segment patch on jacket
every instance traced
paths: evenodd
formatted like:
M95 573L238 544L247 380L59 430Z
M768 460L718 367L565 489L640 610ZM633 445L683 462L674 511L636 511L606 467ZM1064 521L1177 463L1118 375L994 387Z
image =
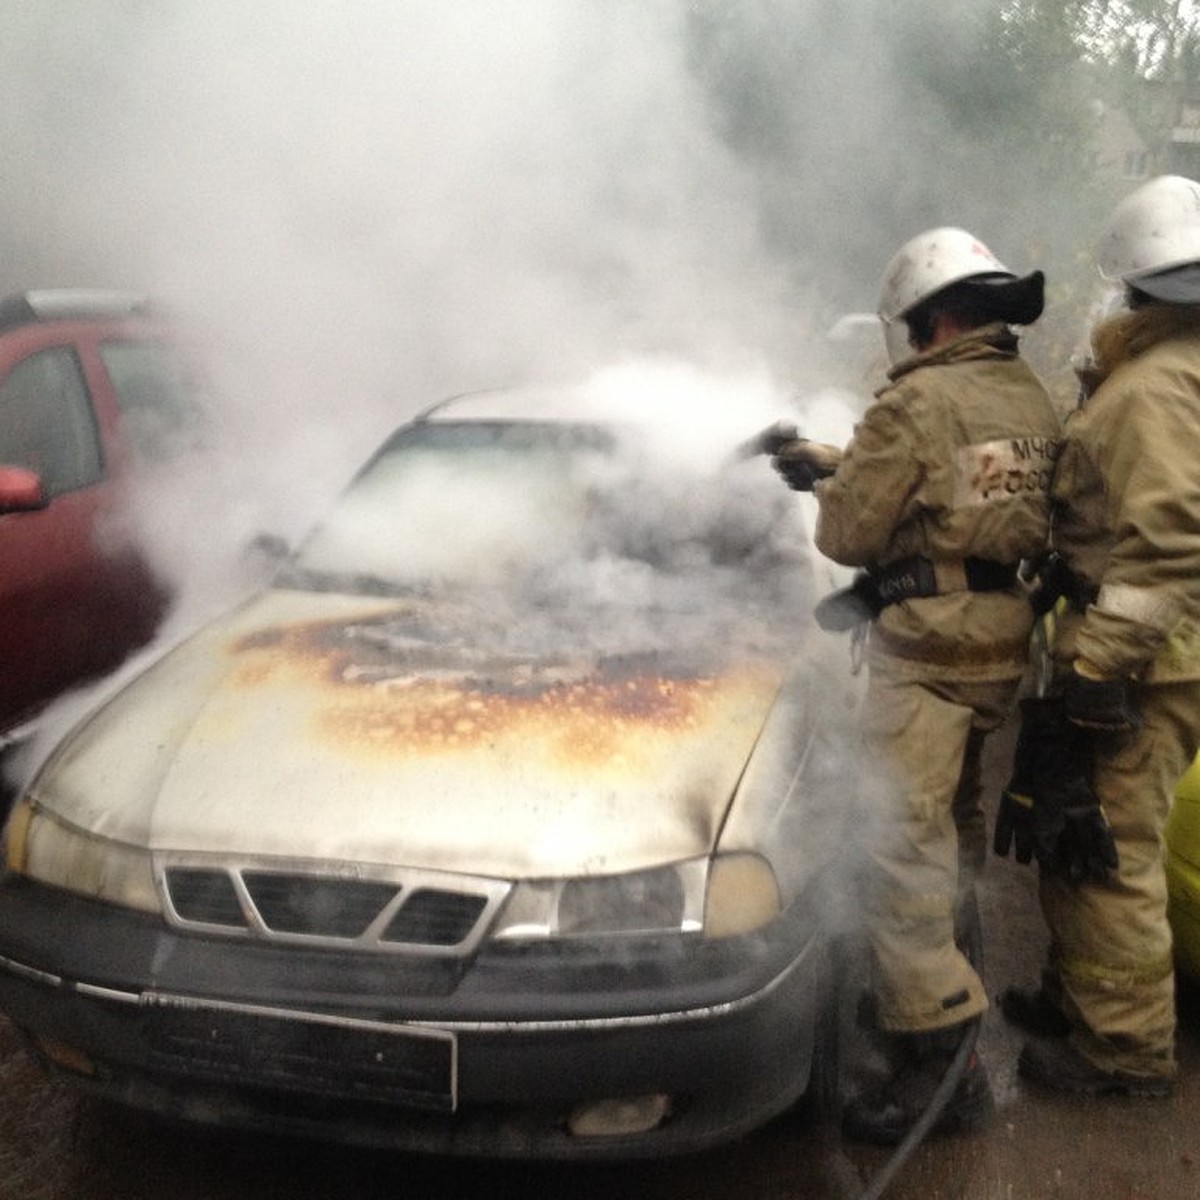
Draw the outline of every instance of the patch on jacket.
M955 507L971 506L1031 493L1048 493L1052 471L1062 444L1059 439L1036 436L1002 439L960 447L956 453L954 501Z

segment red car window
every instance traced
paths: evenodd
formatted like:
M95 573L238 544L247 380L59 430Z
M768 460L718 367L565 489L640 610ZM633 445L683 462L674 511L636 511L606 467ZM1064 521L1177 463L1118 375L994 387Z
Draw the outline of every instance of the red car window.
M69 347L54 347L34 354L16 364L0 385L0 464L27 467L40 475L45 493L49 498L93 484L100 479L103 466L95 421L81 371L74 352Z
M142 340L106 340L99 345L99 353L114 390L124 432L137 459L144 463L158 462L189 446L199 434L202 421L197 399L198 382L190 376L184 358L172 347L158 341Z

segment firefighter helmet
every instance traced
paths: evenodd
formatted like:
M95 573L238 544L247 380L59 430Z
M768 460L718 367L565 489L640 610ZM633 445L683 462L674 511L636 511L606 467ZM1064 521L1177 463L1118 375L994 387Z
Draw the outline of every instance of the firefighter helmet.
M1020 279L1000 261L984 243L967 231L956 227L940 227L915 236L899 249L884 272L877 314L883 321L889 357L894 364L907 354L908 331L903 325L906 315L952 286L969 282L980 284L978 295L995 311L995 319L1028 325L1042 313L1044 278L1039 271Z
M1104 279L1129 285L1159 299L1190 302L1200 300L1195 267L1200 261L1200 183L1180 176L1164 175L1146 182L1118 204L1101 239L1098 255L1099 270Z

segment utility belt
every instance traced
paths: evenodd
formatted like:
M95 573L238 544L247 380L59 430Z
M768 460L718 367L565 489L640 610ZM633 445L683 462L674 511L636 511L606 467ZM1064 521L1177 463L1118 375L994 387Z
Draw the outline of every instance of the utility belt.
M1017 582L1018 565L973 557L935 561L922 556L913 556L874 570L860 572L849 587L827 596L816 605L815 614L818 624L827 631L839 632L851 629L865 621L874 621L886 606L900 602L963 591L990 592L1007 590Z
M905 600L927 597L959 591L985 592L1006 590L1016 584L1018 565L973 557L957 560L931 560L922 556L913 556L869 573L880 598L882 607Z

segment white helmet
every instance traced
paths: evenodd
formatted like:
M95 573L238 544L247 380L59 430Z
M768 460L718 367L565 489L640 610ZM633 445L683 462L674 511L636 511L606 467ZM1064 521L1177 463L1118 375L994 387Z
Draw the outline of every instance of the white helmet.
M953 285L971 280L996 288L997 319L1025 325L1037 319L1042 309L1044 279L1039 271L1021 279L998 259L986 245L968 231L954 227L941 227L918 235L906 242L894 256L884 272L877 312L883 322L889 357L894 364L907 354L908 330L900 325L905 317L925 301Z
M1098 255L1100 274L1107 280L1129 284L1159 299L1190 302L1200 300L1194 281L1195 270L1185 270L1200 262L1200 183L1180 176L1166 175L1155 178L1138 188L1118 204L1101 239Z

